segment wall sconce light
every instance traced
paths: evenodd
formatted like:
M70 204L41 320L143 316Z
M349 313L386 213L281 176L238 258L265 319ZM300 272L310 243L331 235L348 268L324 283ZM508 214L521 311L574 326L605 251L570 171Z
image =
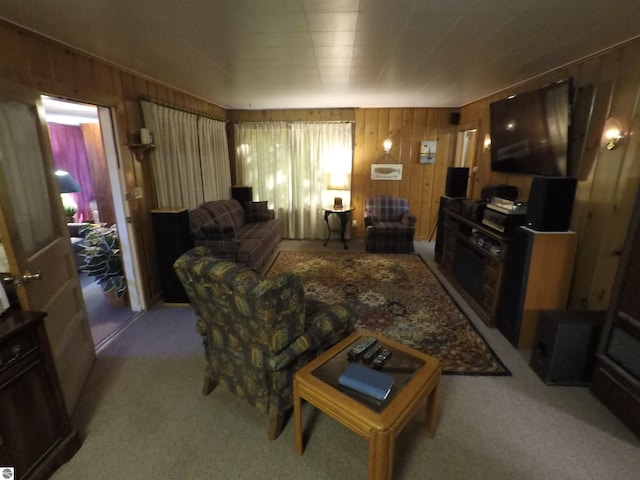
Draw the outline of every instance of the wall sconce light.
M390 138L388 138L384 140L383 144L383 148L386 154L388 155L392 147L392 142Z
M489 134L485 134L483 144L484 152L489 152L491 148L491 138Z
M605 123L603 138L603 142L605 145L607 150L611 150L615 149L624 136L620 122L616 118L610 117Z

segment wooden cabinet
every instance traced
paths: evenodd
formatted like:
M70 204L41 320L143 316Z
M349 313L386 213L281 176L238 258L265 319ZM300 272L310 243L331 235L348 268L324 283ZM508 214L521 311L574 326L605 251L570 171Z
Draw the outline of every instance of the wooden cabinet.
M80 446L80 441L70 424L65 408L43 323L46 314L16 311L3 314L0 318L0 465L14 467L17 480L38 480L48 478L55 468L70 459Z
M640 280L640 191L639 191L631 223L618 270L599 351L598 358L591 388L594 394L633 431L640 436L640 296L637 291Z
M495 326L498 307L501 293L504 274L504 260L508 254L509 246L509 238L501 234L445 208L442 212L444 219L442 262L440 268L442 272L485 323L490 326Z
M441 271L486 324L493 327L498 325L501 331L517 348L530 349L534 340L539 310L556 310L565 308L572 276L577 240L575 232L539 232L523 227L518 227L512 236L503 234L445 208L443 226L444 226Z

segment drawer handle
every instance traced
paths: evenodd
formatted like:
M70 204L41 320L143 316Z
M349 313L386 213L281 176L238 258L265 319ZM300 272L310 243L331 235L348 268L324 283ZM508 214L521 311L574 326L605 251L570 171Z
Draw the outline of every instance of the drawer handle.
M9 365L16 361L19 357L21 352L21 347L18 343L11 348L11 353L12 355L8 360L4 361L0 361L1 364L5 366Z

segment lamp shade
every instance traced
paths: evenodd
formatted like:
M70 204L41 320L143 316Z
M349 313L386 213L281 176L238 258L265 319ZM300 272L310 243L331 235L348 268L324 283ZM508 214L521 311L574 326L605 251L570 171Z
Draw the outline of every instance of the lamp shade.
M348 179L346 174L341 173L331 174L327 188L329 190L349 190L348 183L349 185Z
M67 172L63 170L57 170L55 173L61 193L71 193L83 191L81 187L75 179Z

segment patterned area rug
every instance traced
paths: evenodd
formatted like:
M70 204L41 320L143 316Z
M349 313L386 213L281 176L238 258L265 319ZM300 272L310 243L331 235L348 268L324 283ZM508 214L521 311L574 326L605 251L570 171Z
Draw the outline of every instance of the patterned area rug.
M347 302L355 309L358 317L356 328L364 328L384 335L439 359L442 363L443 373L471 375L510 375L509 371L496 356L479 333L458 307L419 255L397 254L344 253L325 252L321 253L280 252L267 274L268 276L283 272L295 272L303 278L306 295L326 303Z

